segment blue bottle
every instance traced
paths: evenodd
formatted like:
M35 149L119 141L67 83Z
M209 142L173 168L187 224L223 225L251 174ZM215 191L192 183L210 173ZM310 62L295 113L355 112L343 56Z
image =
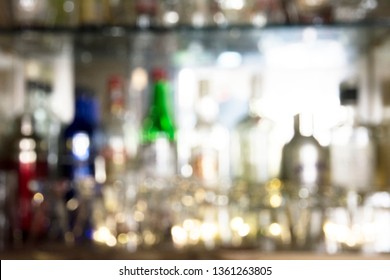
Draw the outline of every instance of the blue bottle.
M76 88L75 113L74 120L68 126L63 129L62 136L61 168L63 177L68 183L68 190L66 194L65 201L68 212L68 231L67 236L71 236L74 241L85 240L91 240L93 227L91 220L92 212L92 204L98 190L95 181L95 167L94 162L99 149L100 136L99 121L100 112L98 100L90 90L82 88Z

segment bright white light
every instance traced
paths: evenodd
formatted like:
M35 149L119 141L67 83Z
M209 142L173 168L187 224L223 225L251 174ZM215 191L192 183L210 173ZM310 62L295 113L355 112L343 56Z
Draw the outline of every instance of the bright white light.
M63 5L63 8L66 13L70 13L73 12L74 8L74 3L71 1L65 1Z
M169 25L172 25L176 24L179 20L179 16L177 12L174 11L170 11L164 14L164 22Z
M226 68L234 68L240 66L242 62L242 57L240 53L236 52L231 52L227 51L222 53L218 56L217 61L218 66Z
M89 157L90 141L89 136L85 133L77 133L73 136L72 141L72 152L75 157L79 160L87 160Z
M245 4L245 0L223 0L221 4L222 9L235 10L239 10L243 9L243 8Z
M21 4L19 4L21 8L27 11L32 11L36 8L37 2L37 0L20 0L19 3Z
M141 67L140 67L133 69L131 76L131 84L134 89L138 91L141 91L145 89L148 83L148 75L145 69Z
M317 40L318 34L315 28L310 27L303 29L303 41L308 43L313 42Z

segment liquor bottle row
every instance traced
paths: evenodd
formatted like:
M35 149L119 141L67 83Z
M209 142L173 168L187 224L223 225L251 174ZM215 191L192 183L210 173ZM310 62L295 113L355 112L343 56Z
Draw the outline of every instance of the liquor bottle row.
M387 1L373 0L344 0L340 1L328 0L311 1L307 0L185 0L165 0L161 1L151 0L80 0L17 0L15 1L2 1L1 8L0 26L35 27L67 27L112 25L129 26L137 26L141 28L156 27L171 27L182 25L195 27L237 25L243 24L247 25L262 26L269 24L278 24L301 23L312 24L338 22L360 22L368 19L385 20L390 16L390 9Z
M313 117L304 111L294 117L294 135L288 139L281 136L275 123L262 115L261 94L254 90L249 103L249 114L230 131L218 122L218 105L211 94L208 80L200 80L195 112L197 121L189 135L184 138L175 122L172 98L173 92L167 72L161 68L151 71L151 100L148 111L140 124L127 107L125 84L120 75L108 78L104 113L100 112L99 102L91 91L80 87L76 88L75 113L73 122L63 127L46 103L52 87L39 81L27 81L26 86L27 95L24 112L15 119L14 130L4 137L1 148L1 212L5 222L2 228L2 246L13 246L50 240L72 242L93 241L111 246L122 246L130 250L156 246L172 246L179 248L251 247L266 250L325 250L331 253L347 249L366 252L390 252L390 193L377 189L379 173L384 183L386 174L386 124L377 129L359 124L355 106L359 97L359 91L355 85L343 84L340 88L340 124L332 129L330 146L322 146L312 134ZM185 163L180 163L181 153L186 154Z

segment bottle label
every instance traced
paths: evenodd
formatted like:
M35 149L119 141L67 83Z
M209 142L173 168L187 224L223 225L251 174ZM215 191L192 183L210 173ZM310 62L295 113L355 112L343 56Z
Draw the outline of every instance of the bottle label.
M331 154L332 178L333 183L337 186L350 188L358 190L364 190L372 187L374 169L374 151L373 147L369 146L358 147L352 143L349 145L332 146Z
M162 177L164 178L174 176L176 171L176 154L174 144L164 137L161 137L156 139L153 143L144 144L142 147L141 158L142 167L144 172L146 176L155 177Z

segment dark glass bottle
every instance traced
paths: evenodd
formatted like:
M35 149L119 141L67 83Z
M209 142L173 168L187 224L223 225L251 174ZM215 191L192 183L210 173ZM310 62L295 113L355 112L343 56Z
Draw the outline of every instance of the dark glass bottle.
M98 125L99 109L97 101L89 90L81 89L77 89L75 105L75 115L73 121L68 126L64 128L62 135L62 157L61 161L63 176L68 179L73 180L81 179L87 177L94 177L94 159L98 150L96 140L98 136Z
M68 189L64 199L67 207L68 215L68 230L67 238L71 241L80 241L91 240L93 232L92 214L93 200L96 193L95 172L95 161L99 148L99 140L101 136L101 132L98 125L99 121L99 104L91 91L80 88L76 90L75 114L73 122L63 129L61 140L61 157L60 161L63 176L68 183Z
M24 110L22 114L15 119L15 130L8 140L12 149L9 160L12 169L16 171L18 182L18 210L16 228L17 226L16 238L22 241L29 239L35 239L43 236L48 226L48 221L43 210L45 201L44 195L48 189L48 183L50 178L56 174L57 163L56 158L57 154L56 145L58 137L60 122L52 112L46 102L50 91L50 86L44 83L37 81L28 81L26 84L26 94Z

